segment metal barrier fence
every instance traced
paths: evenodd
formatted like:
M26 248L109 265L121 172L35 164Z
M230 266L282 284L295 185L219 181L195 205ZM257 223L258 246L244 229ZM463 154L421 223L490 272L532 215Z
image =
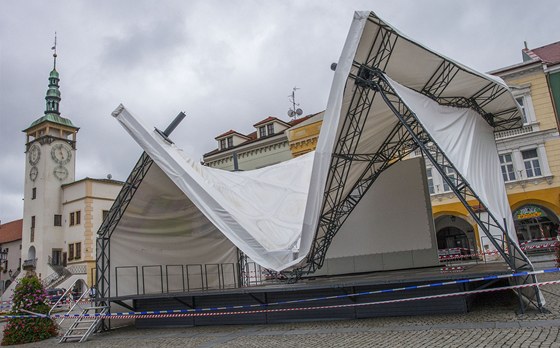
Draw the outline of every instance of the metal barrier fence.
M244 262L242 265L237 263L193 264L179 265L175 264L169 265L154 265L120 266L114 268L115 286L115 296L142 295L151 294L214 290L255 286L261 285L275 280L275 275L253 262Z

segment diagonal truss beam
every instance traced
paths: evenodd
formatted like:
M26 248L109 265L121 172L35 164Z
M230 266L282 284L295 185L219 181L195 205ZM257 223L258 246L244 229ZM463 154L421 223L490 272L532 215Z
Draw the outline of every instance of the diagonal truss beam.
M345 221L367 191L383 171L396 162L403 159L418 147L439 173L508 265L514 270L533 270L531 263L516 243L512 241L507 232L474 192L466 179L462 176L420 123L417 117L400 98L389 84L380 70L362 66L357 76L353 76L356 85L350 109L345 120L347 124L356 126L343 128L337 144L333 153L323 208L313 246L303 267L292 270L290 279L294 281L306 274L312 273L323 266L327 251L332 240ZM400 122L394 127L382 144L378 152L374 154L356 154L357 142L362 134L355 134L362 131L365 118L376 95L380 96ZM348 170L354 161L369 161L368 165L350 191L344 191L349 173L341 173L340 169ZM538 308L543 308L540 293L535 286L535 296ZM480 208L474 209L468 201L477 201ZM499 235L491 234L492 229L500 231Z

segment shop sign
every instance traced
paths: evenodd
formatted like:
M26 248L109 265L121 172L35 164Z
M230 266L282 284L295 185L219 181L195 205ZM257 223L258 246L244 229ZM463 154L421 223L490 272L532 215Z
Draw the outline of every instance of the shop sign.
M542 216L545 215L544 213L539 207L535 206L527 206L520 209L516 212L516 217L515 215L516 220L521 220L533 218L537 218Z

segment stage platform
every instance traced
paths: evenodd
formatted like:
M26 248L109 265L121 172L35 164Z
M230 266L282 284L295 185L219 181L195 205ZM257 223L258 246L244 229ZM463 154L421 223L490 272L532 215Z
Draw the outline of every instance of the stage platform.
M143 311L200 308L270 303L328 296L342 295L470 278L512 273L505 263L482 263L462 266L465 270L458 272L442 272L441 267L435 267L327 277L308 278L294 284L272 282L258 286L213 290L151 294L114 297L109 300L114 303L127 303L134 311ZM252 313L235 315L174 318L136 319L136 326L143 328L154 327L237 324L259 324L314 320L353 319L375 317L468 312L472 298L465 296L448 297L389 304L344 307L301 311L294 310L290 311ZM503 280L457 284L404 291L375 294L312 302L270 306L269 309L326 306L363 303L413 297L439 295L488 287L507 282Z

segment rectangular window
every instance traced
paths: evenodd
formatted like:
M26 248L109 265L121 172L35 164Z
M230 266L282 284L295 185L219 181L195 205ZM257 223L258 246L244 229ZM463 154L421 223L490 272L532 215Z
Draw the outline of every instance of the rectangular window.
M533 149L531 150L521 151L526 173L527 178L536 177L542 175L538 157L537 149Z
M267 125L267 132L269 136L274 134L274 123L273 125L272 123Z
M75 222L77 226L78 225L81 223L81 211L77 211L75 212L76 220Z
M523 96L519 97L514 98L517 102L522 112L522 116L523 124L527 124L528 122L527 113L524 98Z
M505 182L511 181L515 180L515 173L511 153L506 153L508 154L503 154L499 155L500 164L501 168L502 175Z
M62 226L62 215L59 215L55 214L54 217L54 226Z
M226 149L226 141L225 139L221 139L220 142L220 148L221 150Z
M81 242L77 242L79 243L75 243L75 259L81 259Z
M103 210L102 213L102 217L103 221L106 220L109 214L109 211L107 210Z
M456 184L456 174L453 168L449 167L445 167L445 171L446 175L451 181L455 186ZM448 192L451 191L451 188L445 180L444 180L443 184L443 188L444 192Z
M432 168L427 168L426 171L427 175L427 179L429 192L430 194L434 194L435 192L434 188L433 179Z
M259 126L259 136L261 137L265 137L266 135L266 130L265 126L261 126L260 128Z
M75 223L75 213L73 212L72 211L69 215L69 226L73 226Z
M228 137L227 140L227 147L229 148L233 147L233 137Z
M68 260L73 260L74 258L74 244L69 244L68 247Z
M30 199L36 199L36 188L32 188L32 198Z
M35 216L32 216L31 219L31 225L30 238L30 242L34 242L34 238L35 226L36 221Z

